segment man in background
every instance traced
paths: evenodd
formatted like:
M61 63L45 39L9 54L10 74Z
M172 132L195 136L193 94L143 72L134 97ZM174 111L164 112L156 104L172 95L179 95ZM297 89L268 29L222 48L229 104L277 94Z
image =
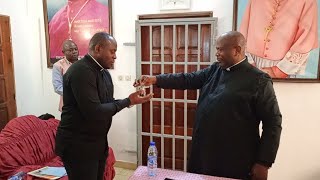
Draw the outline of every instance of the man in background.
M63 42L62 49L62 53L64 54L64 58L54 63L52 70L52 81L54 89L55 92L60 95L59 110L61 112L62 112L63 100L63 76L71 65L73 63L78 60L78 57L79 53L77 45L72 41L70 40L66 40Z

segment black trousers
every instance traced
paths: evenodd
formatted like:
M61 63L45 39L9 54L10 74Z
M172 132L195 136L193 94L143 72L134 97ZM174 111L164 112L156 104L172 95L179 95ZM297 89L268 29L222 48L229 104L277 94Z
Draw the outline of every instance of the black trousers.
M69 180L103 180L104 173L106 162L106 158L96 159L97 160L91 159L74 159L63 156L62 158L68 177Z

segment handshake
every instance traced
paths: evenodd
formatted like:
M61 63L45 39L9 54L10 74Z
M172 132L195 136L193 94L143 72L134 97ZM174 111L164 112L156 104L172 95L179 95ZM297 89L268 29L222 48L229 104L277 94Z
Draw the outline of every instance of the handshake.
M136 92L131 94L129 97L131 103L130 106L136 105L137 104L141 104L150 101L150 100L153 96L153 93L146 94L146 88L148 88L152 85L156 84L156 77L154 76L142 76L138 79L136 79L133 85L133 86L137 88L137 90Z

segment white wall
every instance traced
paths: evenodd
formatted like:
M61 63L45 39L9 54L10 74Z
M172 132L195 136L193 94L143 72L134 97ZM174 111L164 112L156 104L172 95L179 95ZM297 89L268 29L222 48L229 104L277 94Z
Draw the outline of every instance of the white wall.
M319 116L320 108L320 84L312 84L280 83L275 83L275 87L281 111L283 115L283 128L281 142L276 162L271 170L271 177L275 180L320 180L320 133L319 129L320 125L320 120Z
M53 92L53 88L51 82L51 69L46 69L46 55L43 19L42 10L42 0L24 0L22 1L16 0L10 1L0 1L0 14L9 15L11 20L11 28L14 64L15 75L16 93L18 116L29 114L40 115L47 112L53 114L59 118L59 114L57 110L58 98Z
M14 0L6 1L2 0L0 3L0 14L9 15L11 18L11 25L16 86L18 115L34 114L39 115L47 112L53 114L58 118L61 118L57 110L58 104L58 96L54 94L51 82L51 69L46 68L46 55L42 8L42 0ZM270 172L270 180L313 180L320 179L320 145L319 141L320 133L319 129L320 125L318 114L320 105L320 84L275 83L275 88L283 115L283 130L280 148L276 162ZM115 89L115 96L118 98L123 98L133 91L132 85L132 81L117 81L117 75L131 75L133 80L135 77L135 48L123 46L122 43L135 41L135 21L138 14L160 13L158 1L144 0L113 0L113 25L114 35L118 42L118 58L115 66L115 70L110 71L114 79ZM136 109L133 108L124 110L115 116L109 135L110 146L115 150L117 160L132 162L136 162L136 155L129 151L136 151ZM218 34L232 29L232 0L193 0L192 11L213 11L214 16L218 16Z

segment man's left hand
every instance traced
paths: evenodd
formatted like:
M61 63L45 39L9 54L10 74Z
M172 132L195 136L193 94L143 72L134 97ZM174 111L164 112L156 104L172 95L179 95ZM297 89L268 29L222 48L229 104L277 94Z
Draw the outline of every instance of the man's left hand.
M261 68L261 70L268 74L270 74L268 75L272 78L287 78L288 76L288 75L281 71L277 66L272 66L274 67L269 67Z
M273 72L275 76L275 78L287 78L288 76L289 75L280 70L277 66L273 66L272 69Z
M252 170L251 175L252 173L252 180L267 180L268 174L268 170L269 168L260 164L257 163L253 166Z

